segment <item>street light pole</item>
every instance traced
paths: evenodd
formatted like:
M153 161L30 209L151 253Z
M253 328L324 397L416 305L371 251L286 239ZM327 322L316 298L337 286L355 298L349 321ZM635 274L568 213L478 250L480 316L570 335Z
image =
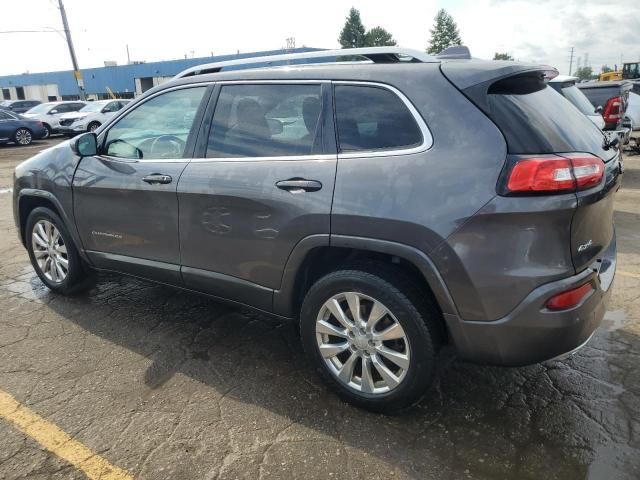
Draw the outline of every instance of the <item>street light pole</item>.
M81 101L86 99L83 80L78 65L73 44L64 6L63 2L62 0L58 0L60 10L62 19L63 27L67 42L73 66L74 72L74 76L76 80L78 87Z

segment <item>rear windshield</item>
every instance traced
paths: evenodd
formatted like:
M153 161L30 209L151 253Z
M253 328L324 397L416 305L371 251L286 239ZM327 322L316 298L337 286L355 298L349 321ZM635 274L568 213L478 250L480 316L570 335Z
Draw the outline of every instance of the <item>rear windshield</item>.
M590 152L606 160L614 156L613 148L606 152L603 148L604 136L598 127L570 102L552 88L534 79L512 78L508 82L502 81L495 84L489 89L488 99L489 115L502 131L506 139L510 153L519 154L539 154L573 152Z

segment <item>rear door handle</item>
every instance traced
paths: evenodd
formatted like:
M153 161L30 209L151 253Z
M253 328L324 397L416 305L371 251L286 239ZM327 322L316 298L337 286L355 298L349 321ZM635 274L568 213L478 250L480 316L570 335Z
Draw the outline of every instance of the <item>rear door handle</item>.
M279 181L275 184L277 188L288 191L292 193L314 192L320 190L322 187L322 183L316 180L309 180L297 178L291 178L293 179Z
M156 173L145 176L141 179L148 184L168 184L172 182L172 177L169 175Z

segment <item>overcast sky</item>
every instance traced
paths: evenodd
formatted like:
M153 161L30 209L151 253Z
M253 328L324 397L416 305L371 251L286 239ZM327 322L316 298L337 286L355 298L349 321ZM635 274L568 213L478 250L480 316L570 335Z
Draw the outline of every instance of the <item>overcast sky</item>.
M427 44L434 16L439 8L445 8L456 20L464 43L476 57L491 58L496 51L507 51L517 59L554 65L563 73L567 72L570 46L574 46L576 60L588 55L589 63L598 71L601 66L640 59L640 0L345 0L261 0L256 1L168 0L64 0L79 62L81 68L102 66L107 59L123 64L127 62L126 47L128 43L132 60L150 61L216 54L276 49L284 46L286 37L295 37L297 46L338 48L337 39L351 5L359 9L365 26L369 28L379 25L390 31L401 46L424 50ZM71 64L65 42L59 33L0 33L0 75L18 73L70 69ZM57 0L22 0L10 8L4 8L0 17L0 31L62 29Z

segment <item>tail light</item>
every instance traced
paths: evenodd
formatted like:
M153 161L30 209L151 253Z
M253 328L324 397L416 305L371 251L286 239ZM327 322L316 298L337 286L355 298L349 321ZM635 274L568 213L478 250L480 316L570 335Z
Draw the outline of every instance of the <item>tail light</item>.
M592 283L587 283L576 288L555 295L546 302L546 307L550 310L556 311L569 309L579 304L593 289Z
M551 155L525 157L516 163L509 174L507 184L508 191L514 193L548 193L571 192L586 189L599 184L604 174L604 163L597 157L589 154L575 153L577 154Z
M603 117L606 123L617 123L621 119L622 115L621 109L622 103L622 98L618 96L609 99L607 103L603 113Z

